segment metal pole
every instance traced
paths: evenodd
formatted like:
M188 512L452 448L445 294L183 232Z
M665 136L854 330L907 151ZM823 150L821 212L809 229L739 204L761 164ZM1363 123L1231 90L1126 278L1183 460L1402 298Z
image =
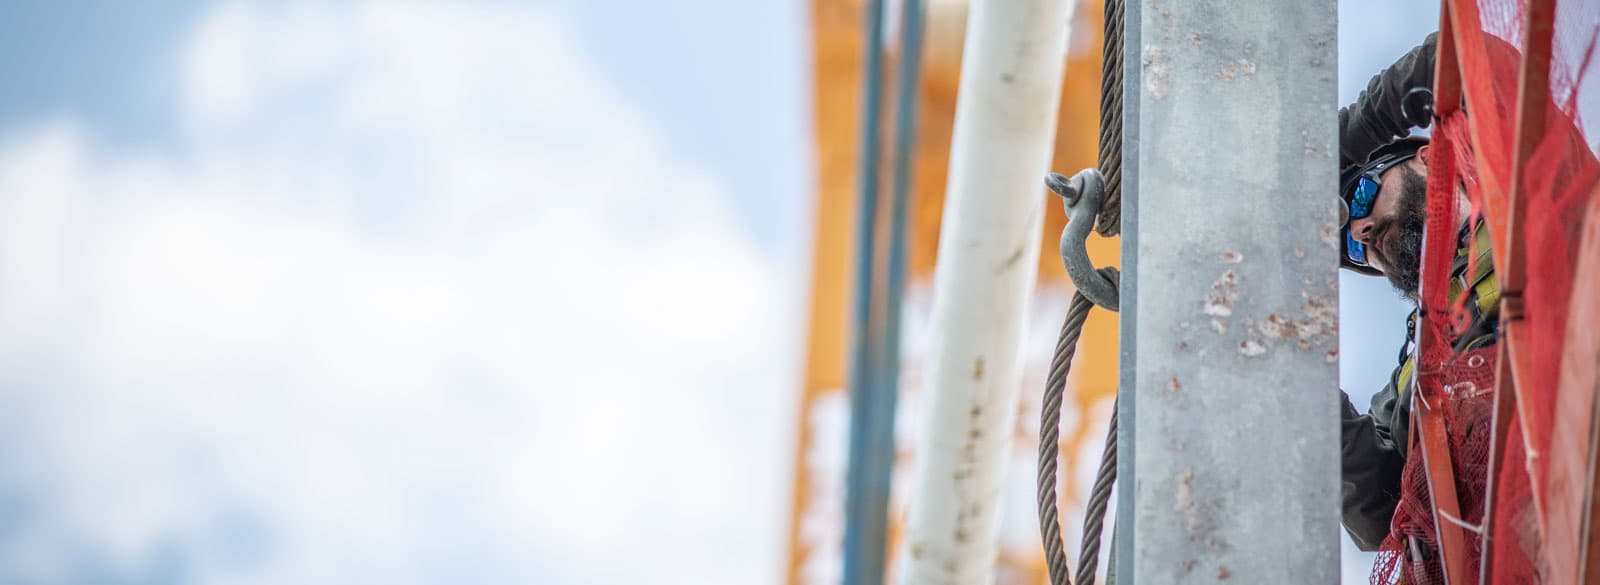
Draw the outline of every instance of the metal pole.
M876 229L878 205L883 39L884 35L883 0L870 0L865 6L863 91L858 175L860 199L858 208L852 342L850 365L850 429L846 479L845 524L842 583L846 585L877 585L883 582L888 520L888 504L893 453L893 396L885 401L882 388L874 368L882 364L883 334L880 317L874 319L873 302L874 276L876 272Z
M874 394L883 402L879 410L885 421L879 432L882 436L883 494L889 493L894 454L894 420L900 376L901 328L908 241L907 219L910 193L911 167L915 145L916 108L919 84L919 71L924 12L922 0L902 0L900 35L896 81L896 109L893 154L888 262L885 278L885 308L883 314L882 350L878 354L879 363L874 368L879 379ZM886 559L886 554L880 550L879 559ZM883 571L880 561L879 574Z
M924 378L928 383L920 419L924 427L917 440L904 561L905 583L981 585L992 583L998 543L1000 496L1017 407L1020 372L1019 349L1029 296L1036 277L1045 199L1041 182L1050 157L1064 65L1070 7L1067 0L978 0L971 4L952 145L949 180L933 293L931 347Z
M1119 574L1135 583L1183 583L1205 579L1245 583L1336 583L1339 577L1337 348L1336 77L1336 2L1259 3L1138 0L1128 19L1138 24L1139 82L1127 96L1135 145L1127 155L1132 196L1125 196L1124 261L1136 286L1123 288L1125 330L1124 394L1136 397L1132 490L1132 546L1123 548L1133 571Z
M1137 454L1134 448L1137 426L1138 398L1134 351L1138 337L1138 292L1139 182L1141 57L1142 51L1141 24L1142 4L1141 0L1126 0L1124 4L1123 31L1123 105L1122 200L1120 237L1122 266L1119 290L1119 390L1117 399L1118 459L1117 506L1114 514L1112 552L1107 571L1107 581L1112 585L1132 584L1135 534L1134 510Z

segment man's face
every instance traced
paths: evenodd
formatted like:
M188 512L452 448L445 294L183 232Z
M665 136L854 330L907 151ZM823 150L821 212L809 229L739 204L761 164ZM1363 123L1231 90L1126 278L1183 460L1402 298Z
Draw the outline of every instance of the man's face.
M1367 246L1369 263L1383 272L1395 289L1408 298L1416 299L1418 289L1423 231L1426 223L1425 209L1426 199L1426 167L1424 161L1425 147L1417 156L1384 171L1380 176L1380 188L1370 215L1350 222L1349 229L1353 238Z

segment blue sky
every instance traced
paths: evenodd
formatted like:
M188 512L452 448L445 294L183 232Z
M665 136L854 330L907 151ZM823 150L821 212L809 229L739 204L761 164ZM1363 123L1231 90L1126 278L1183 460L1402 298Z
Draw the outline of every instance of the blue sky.
M750 2L703 0L673 4L620 0L554 0L533 3L561 16L588 60L620 91L629 97L686 156L714 168L733 192L753 194L732 199L744 223L764 228L753 232L764 249L792 254L803 235L799 218L811 211L802 201L810 188L807 156L792 155L809 137L809 38L802 24L809 18L808 5L798 2ZM47 115L69 115L87 121L99 139L118 146L170 141L175 121L171 102L174 73L164 66L183 34L213 2L194 0L156 0L134 3L103 0L48 2L25 0L0 6L0 68L8 78L0 88L0 129L15 129Z
M170 137L173 118L168 98L173 77L160 63L174 49L173 44L198 15L203 2L160 0L140 4L105 0L71 2L12 2L3 7L5 18L0 20L0 70L6 73L6 83L0 87L0 128L13 130L49 115L72 115L90 122L102 138L121 144L157 141Z
M8 583L553 582L755 583L775 579L779 569L811 205L808 10L804 2L565 0L530 4L113 2L109 1L0 3L0 331L0 573ZM1380 279L1342 278L1341 375L1358 404L1388 376L1406 308ZM1368 77L1434 28L1436 4L1342 3L1340 97L1347 102Z
M0 402L0 574L7 583L625 582L752 583L778 573L789 424L797 348L799 239L806 207L802 34L793 11L743 9L734 3L691 5L675 16L604 4L412 3L231 3L130 7L6 3L5 92L0 95ZM685 38L694 25L729 31L720 41L759 44L742 52ZM687 73L682 81L660 71L675 63ZM615 563L616 549L638 551ZM728 80L705 93L706 79Z

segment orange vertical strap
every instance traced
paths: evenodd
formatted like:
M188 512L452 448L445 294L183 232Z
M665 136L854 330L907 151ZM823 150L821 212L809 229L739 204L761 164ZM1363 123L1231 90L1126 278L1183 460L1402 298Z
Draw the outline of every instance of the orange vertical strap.
M1522 187L1522 172L1545 133L1547 113L1550 105L1549 78L1555 6L1554 0L1527 0L1525 45L1520 68L1514 154L1506 192L1509 198L1505 258L1507 264L1497 267L1503 299L1520 296L1526 281L1526 268L1522 256L1524 252L1522 225L1526 216L1527 196Z
M1445 0L1442 7L1440 46L1442 51L1445 25L1452 29L1451 52L1453 81L1447 85L1436 77L1435 109L1441 119L1449 112L1459 110L1464 104L1493 110L1497 98L1492 83L1481 75L1463 81L1461 72L1485 67L1489 59L1485 46L1483 28L1477 2ZM1502 169L1495 165L1504 158L1502 142L1503 123L1494 116L1467 116L1466 123L1474 160L1476 178L1480 186L1480 201L1492 239L1496 266L1503 265L1506 235L1503 187L1510 169ZM1449 89L1449 96L1438 93Z
M1441 13L1436 48L1434 83L1434 109L1437 118L1442 118L1459 110L1461 105L1460 68L1457 57L1456 40L1451 13L1454 1L1448 0L1441 3Z
M1464 528L1460 525L1462 516L1442 410L1444 401L1442 395L1425 396L1423 392L1416 392L1414 396L1412 415L1422 453L1424 466L1427 473L1430 497L1434 507L1434 519L1446 584L1463 584L1469 580L1467 566L1468 552Z
M1506 184L1507 204L1504 208L1506 229L1496 268L1501 288L1500 316L1503 333L1497 370L1493 434L1491 440L1484 526L1486 538L1494 534L1495 502L1498 491L1498 480L1510 419L1515 418L1520 422L1531 413L1523 405L1518 373L1527 371L1526 330L1523 318L1522 294L1527 278L1523 229L1528 199L1523 186L1523 171L1543 135L1549 104L1549 76L1555 6L1554 0L1529 0L1526 9L1524 50L1519 70L1517 115L1510 175ZM1487 583L1493 572L1495 547L1486 545L1483 550L1482 582ZM1536 507L1540 499L1538 486L1534 486Z
M1600 187L1590 192L1574 275L1578 288L1569 301L1569 325L1565 333L1560 373L1556 390L1556 409L1548 455L1545 501L1544 541L1549 583L1600 583L1600 509L1595 500L1600 491L1600 417L1600 297L1591 290L1583 293L1584 283L1593 283L1600 279Z
M1496 267L1502 287L1501 318L1511 364L1512 383L1506 386L1517 401L1518 423L1523 426L1525 438L1529 438L1527 429L1548 429L1550 423L1541 409L1528 408L1527 396L1519 390L1528 387L1520 383L1529 368L1528 331L1523 316L1523 292L1526 282L1526 247L1524 226L1529 195L1523 187L1523 171L1546 130L1547 111L1551 106L1549 91L1549 75L1555 6L1554 0L1529 0L1525 20L1525 46L1519 74L1517 115L1510 178L1507 184L1506 226L1504 264ZM1531 477L1533 501L1542 533L1548 526L1544 488L1540 483L1545 475L1546 457L1530 456L1527 460ZM1546 447L1529 441L1524 445L1534 456L1533 449Z
M1496 390L1493 397L1492 432L1486 472L1485 504L1482 522L1483 532L1479 583L1490 584L1497 558L1493 553L1495 549L1491 542L1495 534L1496 502L1500 486L1498 481L1504 451L1512 421L1516 413L1514 398L1507 394L1512 383L1509 371L1511 361L1508 352L1508 344L1501 343L1498 349L1498 360L1496 364Z
M1444 417L1445 398L1439 380L1439 365L1427 359L1448 346L1441 337L1445 331L1437 323L1438 315L1428 315L1446 309L1446 305L1436 302L1423 305L1428 308L1418 329L1417 358L1418 370L1414 378L1412 420L1422 452L1433 510L1433 517L1446 583L1467 584L1468 551L1463 520ZM1449 149L1450 136L1445 133L1435 138L1437 150L1431 153L1430 169L1447 177L1454 177L1457 164ZM1433 249L1425 251L1422 296L1425 304L1429 298L1427 283L1444 284L1446 280L1438 266L1428 269L1429 257L1442 252L1439 244L1428 245L1432 238L1426 238L1424 244Z
M1568 315L1572 322L1588 324L1587 330L1596 346L1586 362L1581 355L1575 356L1571 348L1564 361L1564 373L1572 372L1576 378L1578 368L1586 368L1592 382L1587 392L1596 403L1590 412L1587 462L1589 479L1583 501L1586 508L1580 535L1580 568L1583 583L1600 583L1600 399L1593 398L1600 395L1600 340L1595 340L1594 332L1600 325L1600 298L1590 295L1574 295L1574 301L1585 303L1584 309L1575 308ZM1600 188L1591 197L1587 219L1587 233L1576 274L1580 283L1585 274L1600 276ZM1562 388L1581 393L1582 388L1574 384L1569 389L1564 378ZM1569 327L1569 333L1577 333L1580 328ZM1577 347L1569 337L1568 348Z
M1432 338L1440 334L1428 324L1428 312L1423 312L1424 321L1418 328L1418 369L1413 385L1411 416L1415 441L1422 453L1433 509L1434 523L1447 583L1466 583L1467 550L1464 530L1459 524L1462 517L1442 410L1443 398L1437 390L1437 364L1427 363L1430 348L1442 345L1442 340ZM1461 94L1456 42L1450 16L1454 1L1441 2L1441 29L1435 58L1435 109L1441 120L1460 109ZM1448 133L1436 133L1429 160L1430 173L1439 173L1452 178L1456 167ZM1428 254L1425 250L1423 299L1427 299ZM1435 278L1435 284L1442 284L1445 278ZM1441 307L1428 307L1428 311L1437 311ZM1431 263L1437 265L1440 259L1434 258ZM1444 247L1435 245L1435 253Z
M1517 115L1510 180L1507 185L1505 268L1496 268L1501 275L1502 299L1501 315L1508 342L1505 355L1511 358L1511 382L1506 386L1516 401L1519 413L1518 422L1524 426L1524 438L1528 438L1527 427L1548 428L1549 423L1543 410L1526 408L1525 385L1519 383L1530 368L1527 325L1523 318L1523 292L1527 278L1525 228L1529 195L1525 187L1525 170L1547 129L1547 116L1552 106L1549 83L1553 41L1553 23L1556 7L1555 0L1529 0L1526 10L1523 60L1519 69ZM1529 452L1528 461L1533 500L1542 533L1548 530L1545 495L1539 480L1547 475L1534 467L1546 465L1547 459ZM1524 441L1525 449L1536 449L1531 441Z

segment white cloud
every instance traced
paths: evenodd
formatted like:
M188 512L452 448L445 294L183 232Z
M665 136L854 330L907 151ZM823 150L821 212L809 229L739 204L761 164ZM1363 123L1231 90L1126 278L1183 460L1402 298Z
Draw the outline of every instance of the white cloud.
M175 552L183 574L199 583L567 582L744 583L771 580L779 570L794 336L789 273L756 252L714 180L673 154L634 105L595 74L556 18L509 7L370 2L341 7L225 5L200 20L182 52L179 147L158 153L108 150L70 120L47 124L0 144L0 370L13 372L0 388L2 434L27 450L0 450L0 491L23 493L30 504L12 538L0 527L0 573L48 583L73 579L87 558L114 574L145 574Z

